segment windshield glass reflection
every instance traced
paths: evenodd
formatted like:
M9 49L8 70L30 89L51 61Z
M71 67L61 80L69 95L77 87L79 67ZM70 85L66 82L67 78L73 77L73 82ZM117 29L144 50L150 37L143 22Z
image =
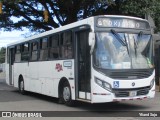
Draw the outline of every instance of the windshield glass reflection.
M120 33L115 33L120 37L121 41L112 33L103 32L100 32L96 33L96 44L94 54L94 63L98 68L107 69L129 69L131 68L136 69L140 69L151 68L153 67L152 62L152 50L151 35L141 35L141 37L140 38L138 34ZM121 43L122 40L125 41L125 45Z

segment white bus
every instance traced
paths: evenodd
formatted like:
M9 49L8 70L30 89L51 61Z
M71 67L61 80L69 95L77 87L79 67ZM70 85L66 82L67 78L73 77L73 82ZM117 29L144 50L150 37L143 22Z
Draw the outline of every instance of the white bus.
M146 20L134 17L121 16L107 15L99 16L92 17L40 34L9 45L7 46L6 63L6 83L20 89L19 90L23 95L25 91L29 91L46 95L58 98L62 102L70 106L75 101L82 101L92 103L101 103L128 100L133 100L149 98L153 98L155 95L155 72L153 62L153 43L150 25Z

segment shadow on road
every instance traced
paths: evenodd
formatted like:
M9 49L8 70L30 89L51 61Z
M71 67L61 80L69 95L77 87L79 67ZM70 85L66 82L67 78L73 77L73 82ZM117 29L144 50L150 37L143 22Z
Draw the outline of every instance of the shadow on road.
M132 111L143 110L148 108L149 107L138 104L132 104L133 101L127 102L117 102L103 103L93 104L81 102L77 101L74 107L78 108L79 110L86 111L94 111L98 112L99 110L99 112L112 111ZM32 100L30 99L34 100L38 100L37 99L53 103L54 105L54 103L58 104L58 99L52 97L39 94L30 92L26 92L28 93L25 95L23 95L26 101L27 99ZM12 91L13 93L21 95L18 91ZM141 102L143 102L142 100Z

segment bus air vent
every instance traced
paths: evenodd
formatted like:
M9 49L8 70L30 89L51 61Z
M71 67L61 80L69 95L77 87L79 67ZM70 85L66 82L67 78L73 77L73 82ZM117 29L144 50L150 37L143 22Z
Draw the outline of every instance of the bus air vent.
M110 75L109 73L108 76L114 79L117 79L122 80L120 79L125 80L129 80L138 79L142 79L150 77L153 73L153 70L151 69L135 70L129 69L131 70L115 70L111 72L110 71Z

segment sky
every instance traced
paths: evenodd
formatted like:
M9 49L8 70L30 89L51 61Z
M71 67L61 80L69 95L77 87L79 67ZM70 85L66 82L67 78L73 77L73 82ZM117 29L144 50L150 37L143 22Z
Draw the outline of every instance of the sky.
M29 33L29 30L25 28L23 28L23 31L13 30L15 31L5 31L4 33L3 29L3 27L0 31L0 48L3 47L4 47L8 44L19 40L23 40L24 39L24 35L23 34ZM20 19L22 18L11 17L11 20L15 21L13 22L18 22L19 18Z
M5 31L7 32L0 31L0 47L4 47L8 44L19 40L23 40L24 38L23 34L27 33L25 32L27 31Z

